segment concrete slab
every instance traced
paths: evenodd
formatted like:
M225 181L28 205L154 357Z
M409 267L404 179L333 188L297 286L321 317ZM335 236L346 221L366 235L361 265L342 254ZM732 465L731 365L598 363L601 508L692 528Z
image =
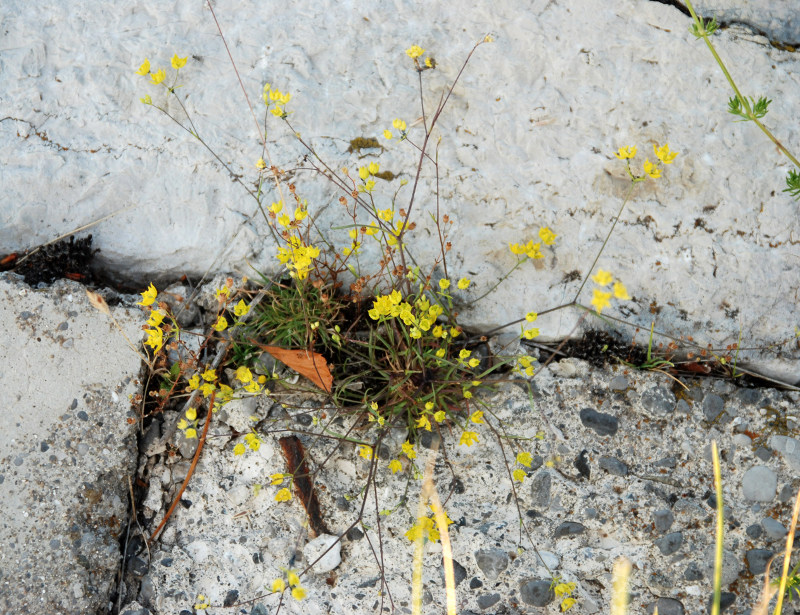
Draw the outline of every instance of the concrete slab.
M414 169L415 151L395 138L381 149L348 152L351 139L380 136L396 117L408 121L414 141L420 137L416 73L403 50L417 43L437 60L437 70L425 74L424 89L428 110L456 75L469 48L489 30L497 42L476 52L439 123L441 207L453 219L449 273L472 278L480 294L515 264L507 244L533 239L542 225L560 235L537 269L528 263L479 306L462 311L464 322L482 330L571 300L618 210L627 184L624 165L612 155L622 146L639 145L636 170L665 141L680 155L657 182L646 182L636 190L599 265L624 281L634 300L615 314L643 328L649 326L723 349L741 338L748 350L739 360L768 364L778 343L782 353L774 374L796 375L797 349L785 343L793 340L800 275L795 244L800 233L796 202L781 192L790 164L753 125L734 122L725 108L730 89L706 49L688 33L689 19L678 8L657 2L532 2L522 10L516 2L477 3L456 12L447 2L425 6L383 0L359 6L326 0L269 6L246 0L219 5L217 13L251 101L258 104L265 81L293 94L290 120L334 170L375 160L398 177L375 188L381 208ZM275 246L253 200L187 132L139 100L146 95L163 105L166 91L134 73L146 56L155 68L168 67L173 53L186 58L179 91L201 135L248 187L257 180L256 160L263 155L254 123L205 3L184 3L167 10L142 0L121 4L84 0L60 6L9 0L0 9L8 31L0 78L0 181L7 188L0 197L0 252L28 248L123 208L129 208L93 229L101 258L116 271L145 283L156 270L163 278L213 271L276 269ZM800 139L796 118L800 73L798 54L779 50L750 30L731 27L714 39L745 94L774 99L765 122L795 152ZM337 247L349 240L329 229L349 223L329 182L301 169L303 152L286 128L270 116L266 125L274 163L289 170L319 227ZM432 263L436 250L427 216L434 208L432 169L425 167L412 251L421 263ZM582 312L562 312L540 320L541 335L556 338L569 334ZM397 207L407 206L408 193L401 190ZM183 110L169 103L179 121Z
M0 422L0 612L70 614L107 612L121 558L120 539L126 532L129 508L128 481L135 471L137 417L130 398L140 391L140 359L107 317L90 306L82 285L64 280L45 290L35 290L7 275L0 275L0 317L4 325L0 331L0 384L6 402ZM130 339L140 341L141 314L137 308L117 306L111 311Z

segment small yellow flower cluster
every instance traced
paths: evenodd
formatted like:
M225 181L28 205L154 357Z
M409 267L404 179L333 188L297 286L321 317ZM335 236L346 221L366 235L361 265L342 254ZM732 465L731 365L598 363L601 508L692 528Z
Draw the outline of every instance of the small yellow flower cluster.
M538 336L540 332L538 328L525 329L525 325L521 325L521 338L528 340L531 340ZM534 312L528 312L525 317L526 322L534 322L538 318L538 314Z
M285 110L285 106L291 100L291 93L283 93L279 90L275 89L271 89L271 85L267 82L264 86L262 94L262 98L266 106L274 116L282 118L287 117L287 113ZM274 104L275 105L271 110L270 107Z
M577 603L577 600L571 596L572 592L575 590L576 586L575 582L566 583L562 581L558 580L553 588L553 591L556 597L561 600L560 605L561 611L565 612Z
M184 432L185 437L188 439L192 439L197 437L197 413L195 408L189 408L185 413L185 417L180 419L177 424L177 428Z
M407 127L406 122L401 119L397 118L392 122L393 128L397 130L400 134L400 141L405 140L407 136ZM393 134L391 130L387 129L383 132L384 138L389 139L393 139Z
M277 258L281 264L285 264L289 270L291 277L301 280L307 278L313 264L313 260L319 256L320 252L319 248L309 245L305 245L304 241L298 236L293 235L288 238L288 248L279 247Z
M537 360L535 358L527 355L523 355L517 358L517 364L514 370L516 374L517 373L523 374L528 377L532 377L534 374L534 367L532 366L532 362Z
M609 272L601 269L591 279L601 287L606 287L613 282L612 290L608 291L604 291L597 288L593 290L593 296L591 304L599 314L603 309L609 305L612 297L621 300L631 300L624 285L618 280L614 281L613 275Z
M420 64L419 58L421 58L424 53L426 51L417 45L413 45L404 52L414 61L415 67L419 70L433 69L437 66L435 60L429 56L424 60L424 69Z
M273 486L278 486L283 484L284 480L289 479L289 486L284 486L280 489L278 491L274 497L275 500L279 502L284 502L288 501L292 498L292 494L290 488L293 483L293 476L290 474L277 473L270 476L270 484Z
M259 435L253 432L244 435L245 443L239 442L234 448L234 454L238 456L244 454L248 448L254 451L259 450L262 441Z
M371 178L377 175L380 171L380 165L375 162L370 162L368 165L357 168L358 175L362 182L362 183L358 188L359 192L371 193L375 185L375 181Z
M368 315L374 320L399 317L406 326L410 327L409 335L416 340L422 337L422 332L430 330L435 324L437 319L443 312L442 306L438 304L432 304L423 296L415 300L413 306L407 302L402 300L402 295L396 289L389 293L378 297L373 304L373 308L368 311ZM432 332L435 337L443 337L443 329L438 336L436 331ZM451 328L450 333L457 335L458 329Z
M405 534L408 539L413 542L420 539L426 539L432 542L437 542L440 538L440 533L435 524L435 518L436 510L433 505L429 504L431 511L431 516L419 517L416 524L411 527ZM446 522L449 527L453 522L449 517L445 511L444 513Z
M150 75L151 83L155 85L159 85L163 83L166 77L166 71L162 68L152 72L149 59L145 58L144 62L141 65L135 72L141 76ZM176 81L177 79L177 72L186 65L188 57L180 58L175 53L171 60L171 67L176 70ZM140 99L143 104L152 105L152 98L148 95ZM170 91L175 90L174 87L170 88Z
M540 242L534 243L532 239L525 244L509 244L509 248L512 253L516 255L523 256L530 259L540 259L544 257L541 251L541 244L549 245L553 244L557 235L551 231L548 227L542 227L539 231Z
M206 596L202 594L198 594L195 605L194 604L194 609L199 611L208 609L210 606L210 602Z
M530 452L523 451L517 454L516 459L517 463L525 467L530 468L533 460L532 456ZM513 479L519 482L523 482L527 475L524 469L518 468L512 472Z
M295 600L300 601L306 597L306 590L300 586L299 576L292 570L284 570L287 576L286 582L281 578L277 578L272 582L271 589L273 593L281 593L286 590L288 580L288 585L291 589L292 596Z
M637 150L637 146L632 146L620 147L618 151L615 155L618 159L627 161L627 170L633 182L643 181L648 176L654 179L661 177L661 170L658 162L652 163L647 158L643 164L643 168L645 175L639 176L634 175L630 168L630 160L636 156ZM656 158L665 165L672 163L679 153L670 151L668 144L661 146L654 144L653 147Z
M152 348L154 353L159 352L165 344L164 332L161 326L164 318L165 314L160 308L155 310L151 308L150 316L146 323L148 327L145 331L148 339L143 343ZM142 300L136 304L148 307L153 305L157 297L157 291L152 282L146 291L142 292Z

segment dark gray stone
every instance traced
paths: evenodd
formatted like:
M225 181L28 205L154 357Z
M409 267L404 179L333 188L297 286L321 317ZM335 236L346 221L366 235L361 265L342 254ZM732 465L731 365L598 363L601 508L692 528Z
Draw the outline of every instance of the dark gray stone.
M684 573L684 578L688 581L695 581L702 580L704 577L701 567L695 562L691 562L687 567Z
M745 404L752 405L756 404L760 401L761 397L761 392L757 389L738 389L738 395L739 399Z
M751 574L756 575L764 573L769 559L774 555L773 551L765 549L751 549L747 551L745 556L747 564Z
M663 534L668 531L674 521L674 514L668 509L664 509L653 512L653 519L655 531L659 534Z
M655 544L659 549L663 555L667 556L675 553L681 548L683 537L682 532L673 532L662 537L654 541Z
M520 596L523 602L534 606L543 607L547 605L553 601L555 597L554 591L550 588L551 584L551 580L529 579L531 580L523 581L520 585Z
M554 534L555 538L559 538L564 537L577 535L585 532L586 528L581 523L569 521L567 521L560 524L556 529Z
M479 597L477 601L479 608L483 610L489 608L499 602L500 598L500 594L496 593L492 594L486 594Z
M352 527L346 534L347 538L352 541L358 541L364 537L364 533L357 527Z
M539 508L546 509L550 503L552 478L548 470L543 470L534 475L531 481L531 485L532 503Z
M457 586L466 578L467 572L463 565L461 565L457 560L452 560L454 577L455 585ZM440 573L443 582L444 580L444 562L442 562Z
M473 577L471 580L469 585L470 589L475 589L479 588L483 586L483 582L478 579L477 577Z
M618 432L619 422L617 418L609 414L598 412L590 408L585 408L580 411L580 418L584 426L592 429L601 436L614 435Z
M238 602L239 594L238 590L229 590L226 594L223 604L224 607L231 607Z
M728 608L733 605L736 600L735 594L728 592L722 592L720 598L720 612L722 612ZM707 603L707 613L712 613L713 597L713 593L709 599Z
M680 601L670 598L662 597L646 606L646 613L650 615L654 614L656 607L658 611L658 615L684 615L685 610L683 605Z
M250 615L270 615L265 605L258 603L253 608L250 612Z
M710 422L715 421L720 421L722 417L721 416L724 410L725 403L722 397L713 393L705 396L702 403L702 408L705 420Z
M756 457L763 461L768 461L772 456L772 451L764 446L759 446L755 452Z
M671 390L661 387L657 387L642 394L641 399L641 404L645 410L659 416L663 416L674 411L676 404L676 399Z
M788 502L792 500L796 497L797 490L790 484L785 484L781 489L778 496L778 500L783 503Z
M483 550L475 552L475 559L478 567L484 574L489 581L495 581L500 574L506 570L509 564L509 556L504 550L498 549L492 549L488 550Z
M763 533L763 528L758 524L754 524L746 527L746 533L750 538L755 540L761 537Z
M625 463L614 457L605 456L600 458L599 463L600 468L605 470L610 474L623 477L627 475L629 471L628 467Z

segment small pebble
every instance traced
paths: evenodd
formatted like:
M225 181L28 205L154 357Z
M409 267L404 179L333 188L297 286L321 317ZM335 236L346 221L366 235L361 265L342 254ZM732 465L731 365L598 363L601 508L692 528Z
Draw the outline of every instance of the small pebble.
M585 427L593 429L598 434L603 436L616 434L619 427L619 422L617 418L609 414L598 412L590 408L585 408L580 411L580 417L581 421Z
M705 420L709 422L720 421L724 408L725 403L722 397L713 393L705 396L702 403L702 407Z
M534 606L543 607L554 600L555 595L551 588L551 580L543 580L531 579L520 584L520 597L526 603Z
M662 534L668 531L674 521L674 515L669 509L663 509L653 512L653 518L654 526L657 533Z
M501 597L497 592L493 594L488 594L480 596L477 601L479 607L483 610L489 608L499 602Z
M623 462L614 457L607 457L605 456L600 458L599 463L600 468L605 470L610 474L622 477L627 476L629 470L627 465Z
M763 502L769 502L774 498L777 487L777 475L773 470L765 466L754 466L745 472L742 481L742 491L745 499L752 501Z
M683 615L685 611L683 604L679 601L671 598L662 597L657 600L649 604L646 608L646 614L651 615L655 612L656 607L659 615Z
M768 562L774 554L773 551L765 549L751 549L746 552L745 557L750 573L754 575L758 575L764 573Z
M553 537L558 538L577 535L585 532L586 527L577 522L567 521L560 524L556 529Z
M484 574L489 581L493 581L497 579L500 574L505 571L509 564L509 556L504 550L498 549L491 549L489 550L483 550L475 552L475 559L478 567Z
M611 391L618 392L625 391L629 386L628 380L622 375L614 376L609 383L609 388Z
M767 537L773 540L783 539L788 532L785 526L771 517L765 517L761 522L761 524Z
M531 484L532 504L543 509L549 507L551 494L551 487L552 479L550 474L546 469L533 476L531 480Z
M682 544L683 538L682 532L673 532L662 537L654 541L654 543L659 549L663 555L667 556L676 553L680 548Z

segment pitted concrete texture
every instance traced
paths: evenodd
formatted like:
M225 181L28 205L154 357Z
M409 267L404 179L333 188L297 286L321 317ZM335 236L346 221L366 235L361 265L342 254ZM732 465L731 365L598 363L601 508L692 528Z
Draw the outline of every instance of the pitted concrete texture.
M602 243L629 184L623 163L613 155L621 146L639 145L634 171L664 142L680 154L659 179L638 185L598 265L625 282L633 301L607 311L645 328L655 319L657 330L721 348L743 339L739 362L756 362L787 379L796 378L797 349L784 344L774 364L774 345L793 338L800 276L796 245L800 232L796 203L782 190L790 164L754 125L734 121L725 108L730 89L705 46L689 34L690 19L674 5L630 0L615 2L485 2L457 8L444 3L306 1L269 5L249 0L231 0L215 9L260 123L263 113L260 98L264 82L293 95L288 108L292 125L335 170L375 161L398 177L379 181L374 193L379 208L389 207L402 179L412 179L417 153L409 144L381 138L395 117L407 121L412 142L421 141L417 75L403 50L416 43L437 60L437 69L422 76L428 114L457 74L471 45L490 31L497 41L475 52L438 123L441 212L451 216L449 273L474 279L474 296L487 290L516 262L507 244L536 239L539 227L550 226L559 236L543 260L525 264L484 301L461 311L464 323L483 330L571 300ZM258 179L255 163L263 154L255 126L207 6L202 2L166 5L139 0L123 3L82 0L60 5L7 0L0 9L7 33L0 74L0 182L0 253L28 247L125 208L93 229L101 259L124 275L144 283L156 273L164 278L213 270L277 271L276 246L253 200L191 135L139 99L149 94L157 105L166 105L165 89L134 73L147 56L154 70L167 67L173 54L189 58L180 75L180 93L200 135L249 187ZM800 134L796 119L800 86L799 54L775 49L766 38L739 27L721 31L713 40L746 95L773 99L766 122L785 145L797 152ZM288 170L318 227L338 250L347 244L347 219L330 182L309 171L290 129L271 116L266 118L271 160ZM417 229L406 237L419 264L434 263L438 247L428 214L435 210L433 170L427 165L415 205ZM570 333L583 311L561 311L539 319L542 336L556 339ZM348 152L351 139L379 137L384 148ZM397 196L396 208L408 207L408 186ZM172 101L167 108L181 122L185 113ZM366 250L362 265L368 273L375 254ZM268 185L264 204L279 198ZM588 305L592 284L578 298Z
M34 290L10 276L0 276L0 313L4 325L0 331L0 386L5 402L0 421L0 612L71 614L104 612L115 587L115 577L120 561L120 537L126 532L129 506L128 480L135 468L136 438L136 414L131 408L131 397L140 391L140 359L107 317L90 306L81 284L62 281L45 290ZM117 307L111 311L130 339L140 341L141 316L137 309Z

